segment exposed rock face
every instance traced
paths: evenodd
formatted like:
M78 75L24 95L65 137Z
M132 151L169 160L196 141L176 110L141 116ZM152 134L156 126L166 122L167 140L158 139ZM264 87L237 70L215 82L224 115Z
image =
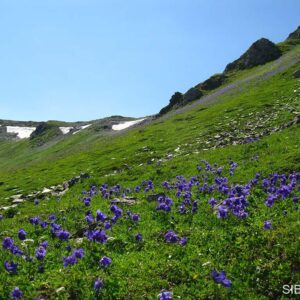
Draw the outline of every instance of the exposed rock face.
M228 64L225 69L225 73L233 70L241 70L251 68L258 65L261 65L278 58L281 56L281 52L279 48L273 43L267 39L263 38L257 41L251 45L249 49L238 59L233 62Z
M203 96L203 93L198 88L194 87L190 89L184 94L183 94L179 92L175 92L172 96L170 100L169 104L161 109L158 115L162 115L170 111L175 108L186 105L188 103L198 99Z
M225 81L227 77L225 74L221 73L222 74L216 74L210 77L210 78L203 82L197 85L196 88L198 88L202 90L212 90L217 88L222 85Z
M203 93L198 89L194 87L190 89L183 95L183 102L186 103L196 100L203 96Z
M175 92L172 96L170 100L169 104L161 109L158 115L162 115L168 112L174 108L175 106L179 106L182 105L183 101L183 97L182 93L178 92Z
M34 138L39 136L44 135L51 131L52 134L52 132L58 134L56 135L60 135L62 134L58 126L51 124L50 124L46 122L41 122L36 128L34 132L33 131L29 139L34 139Z
M288 40L293 40L291 39L295 40L299 40L300 43L300 26L298 26L298 27L294 32L290 33L287 39Z

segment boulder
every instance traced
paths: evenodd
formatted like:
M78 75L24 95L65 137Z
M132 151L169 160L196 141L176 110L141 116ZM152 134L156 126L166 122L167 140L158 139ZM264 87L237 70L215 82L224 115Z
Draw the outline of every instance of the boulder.
M82 173L81 172L80 177L85 179L90 178L90 175L87 173Z
M49 194L53 191L52 190L48 188L44 187L44 188L41 193L44 195Z
M25 202L25 200L23 199L16 199L12 201L12 204L17 204Z
M23 197L23 195L21 194L18 194L10 196L10 199L13 200L19 199Z
M293 75L294 78L300 78L300 70L298 70L294 72Z
M128 205L132 205L136 203L136 199L132 197L124 197L126 198L118 199L120 198L116 198L112 200L111 199L111 204L119 204Z
M17 207L17 204L11 204L13 205L9 206L0 207L0 210L10 210L8 209L13 208Z

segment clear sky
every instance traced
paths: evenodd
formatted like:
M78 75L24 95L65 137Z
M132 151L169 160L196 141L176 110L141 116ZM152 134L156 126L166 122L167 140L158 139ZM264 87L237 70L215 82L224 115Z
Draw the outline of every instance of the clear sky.
M0 0L0 119L31 120L47 120L51 119L71 121L80 120L89 120L116 114L137 117L155 113L168 103L171 96L175 91L183 92L217 72L222 72L227 63L237 58L256 40L262 37L268 38L274 42L282 41L300 25L300 0L124 0Z

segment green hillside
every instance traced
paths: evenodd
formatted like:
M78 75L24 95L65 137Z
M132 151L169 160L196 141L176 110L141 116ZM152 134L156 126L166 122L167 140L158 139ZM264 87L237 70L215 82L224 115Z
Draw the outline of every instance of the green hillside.
M0 233L3 244L0 254L0 299L8 299L13 287L19 287L26 299L137 299L155 299L162 290L173 292L173 299L285 299L281 289L284 284L296 284L300 282L300 241L298 237L299 228L300 164L300 80L293 75L300 67L300 46L293 45L277 60L246 70L236 70L224 85L206 93L201 99L161 117L149 117L146 123L120 132L100 130L93 126L74 135L38 146L28 140L0 142L0 207L6 207L12 204L9 197L16 194L26 195L38 190L62 183L83 172L89 174L89 178L80 180L60 196L39 195L39 201L27 200L14 207L1 210ZM225 271L229 282L215 275L214 270ZM107 267L99 262L105 255L113 261ZM19 240L18 233L21 228L27 232L26 240ZM97 290L93 286L97 278L103 280L103 286ZM15 247L9 244L8 237L13 238ZM79 248L84 250L83 258L81 252L72 253ZM49 246L39 246L46 239ZM113 226L108 230L106 222ZM97 210L101 210L107 217L100 214ZM19 264L15 268L11 262Z

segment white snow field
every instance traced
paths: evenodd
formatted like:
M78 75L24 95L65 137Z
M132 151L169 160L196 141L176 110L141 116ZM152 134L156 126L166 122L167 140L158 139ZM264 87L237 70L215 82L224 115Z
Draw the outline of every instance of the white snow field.
M59 128L63 134L66 134L70 132L73 128L74 127L59 127Z
M7 128L7 132L10 133L17 133L18 138L22 139L27 138L29 138L31 134L36 128L37 127L29 127L11 126L6 126Z
M144 118L142 119L135 120L133 121L129 121L117 124L112 126L112 130L122 130L139 123L143 121L144 120L146 119Z

